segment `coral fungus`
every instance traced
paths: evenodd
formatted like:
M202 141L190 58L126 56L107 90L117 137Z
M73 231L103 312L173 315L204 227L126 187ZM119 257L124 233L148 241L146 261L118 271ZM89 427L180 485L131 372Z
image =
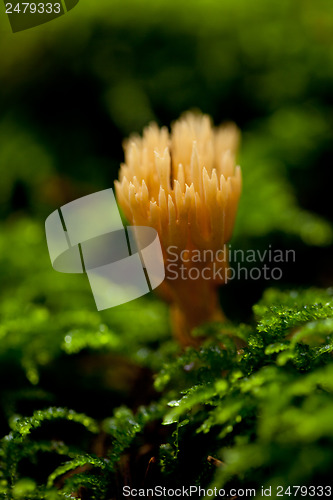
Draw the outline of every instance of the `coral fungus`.
M226 242L231 238L241 190L241 169L234 163L239 140L239 131L233 123L214 128L208 115L187 113L172 125L171 134L166 127L160 128L155 124L150 125L143 131L143 138L133 134L124 144L125 161L120 170L119 180L115 183L118 202L129 222L134 225L144 225L154 227L159 235L165 260L166 278L157 291L171 303L171 317L175 334L182 345L194 344L195 340L191 336L191 329L207 321L222 320L224 316L220 307L216 287L226 281L228 265ZM212 251L207 262L207 251ZM197 273L189 272L195 268Z

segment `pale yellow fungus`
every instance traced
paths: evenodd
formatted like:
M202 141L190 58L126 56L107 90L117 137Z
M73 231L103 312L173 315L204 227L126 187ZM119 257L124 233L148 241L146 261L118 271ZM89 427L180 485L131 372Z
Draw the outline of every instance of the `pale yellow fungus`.
M215 287L226 280L215 269L226 271L228 267L226 243L231 239L241 190L241 169L234 163L239 141L239 131L233 123L214 128L208 115L187 113L172 125L170 134L167 128L151 124L143 131L143 137L134 135L124 142L125 162L120 168L119 180L115 184L118 202L129 222L134 225L151 226L157 230L162 245L166 268L166 279L159 288L161 295L170 302L174 332L182 344L194 343L190 333L193 328L206 321L223 319ZM198 271L194 280L176 274L182 264L187 269L197 267ZM219 255L219 259L199 259L207 254L207 250L211 250L213 255ZM175 253L180 257L175 265ZM169 254L172 247L172 260ZM201 272L206 269L203 277Z

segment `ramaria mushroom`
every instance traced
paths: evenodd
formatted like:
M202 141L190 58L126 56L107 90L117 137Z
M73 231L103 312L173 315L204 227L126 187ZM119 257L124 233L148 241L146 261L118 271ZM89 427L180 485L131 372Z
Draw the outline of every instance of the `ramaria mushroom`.
M197 343L190 334L193 328L205 322L223 320L224 316L219 303L217 287L226 281L228 273L228 258L226 244L232 236L241 189L241 169L234 163L239 141L239 131L233 123L214 128L209 116L188 112L172 125L170 134L167 128L160 128L154 123L145 128L142 137L134 135L124 142L125 162L120 168L119 180L115 184L118 202L129 222L134 225L150 226L156 229L159 235L163 251L167 278L158 289L161 296L171 304L171 317L174 334L183 346Z

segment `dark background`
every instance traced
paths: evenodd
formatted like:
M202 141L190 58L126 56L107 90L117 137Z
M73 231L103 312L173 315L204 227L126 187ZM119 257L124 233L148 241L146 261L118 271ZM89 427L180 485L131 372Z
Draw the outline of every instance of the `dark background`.
M226 0L222 2L116 2L80 3L73 11L45 25L12 35L6 15L1 19L0 118L0 214L4 220L13 220L18 214L43 220L53 209L84 194L112 186L123 157L121 144L124 138L153 120L166 126L187 109L198 109L211 115L216 124L229 120L236 122L244 134L239 161L243 169L244 187L233 245L242 248L265 248L269 243L278 248L296 248L297 263L285 270L283 282L327 286L332 282L331 251L326 248L332 241L332 227L327 221L332 219L330 174L332 167L333 10L330 2L258 1L254 3ZM251 282L241 284L260 291L265 285ZM233 284L225 300L239 284Z

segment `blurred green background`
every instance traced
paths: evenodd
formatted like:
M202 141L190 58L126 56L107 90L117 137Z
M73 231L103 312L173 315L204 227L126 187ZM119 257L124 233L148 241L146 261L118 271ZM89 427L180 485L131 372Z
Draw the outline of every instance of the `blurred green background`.
M242 129L242 142L239 160L243 170L244 186L232 245L238 248L295 248L297 262L285 265L280 287L315 285L325 287L333 284L332 245L333 82L333 3L328 0L309 1L267 0L195 0L190 2L171 0L99 0L94 2L82 1L65 16L39 27L13 34L1 3L0 10L0 273L1 287L0 322L0 384L5 387L1 425L6 433L8 419L16 412L25 412L45 404L45 398L81 410L97 416L106 415L114 405L125 402L135 407L141 382L151 375L133 372L132 360L152 368L158 363L156 348L162 340L170 337L165 306L149 296L128 306L98 314L85 277L59 274L51 269L44 234L44 220L54 209L78 197L112 186L123 157L121 141L133 131L139 132L152 120L167 126L187 109L198 109L211 115L216 125L230 119ZM243 281L231 283L221 291L221 299L228 316L235 320L249 319L251 307L270 283ZM107 346L108 357L97 365L85 358L85 352ZM20 397L19 388L41 387L31 396ZM111 391L113 399L105 408L105 390Z
M78 197L113 185L123 156L122 140L134 131L141 132L143 127L152 120L167 126L187 109L197 109L210 114L216 124L231 119L242 129L242 145L239 160L243 170L244 186L233 244L244 249L265 247L297 249L296 263L285 270L283 282L327 286L332 282L331 246L332 241L331 172L333 157L332 125L333 43L333 7L330 1L258 1L251 4L244 0L178 2L170 1L143 2L138 0L86 2L82 1L74 9L60 18L36 28L12 34L2 4L0 54L0 170L0 214L7 227L15 224L18 218L29 217L41 224L52 210ZM259 298L266 283L241 283ZM239 283L233 283L226 293L225 301L233 302L233 289L237 295ZM41 245L39 253L46 259L46 245ZM247 312L253 301L243 305Z

